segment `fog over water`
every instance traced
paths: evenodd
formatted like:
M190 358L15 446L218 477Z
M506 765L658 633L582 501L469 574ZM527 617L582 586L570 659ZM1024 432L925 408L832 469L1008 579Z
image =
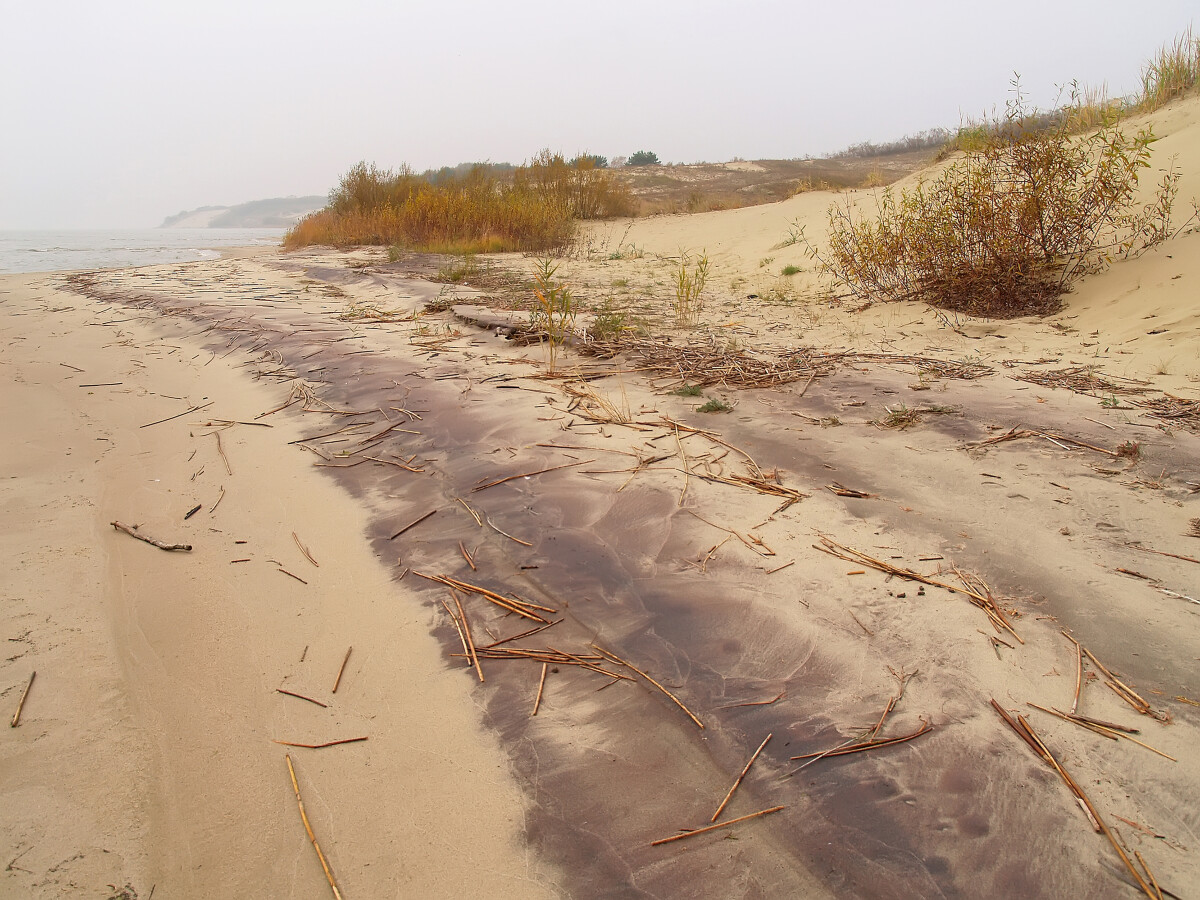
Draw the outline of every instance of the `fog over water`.
M328 193L340 174L359 160L423 168L474 160L522 162L544 147L570 154L584 150L613 157L651 149L665 162L815 156L864 140L888 140L1002 107L1013 72L1018 70L1033 102L1047 106L1072 78L1122 94L1136 89L1142 62L1195 18L1196 3L1165 0L1140 7L1106 0L972 4L942 1L825 3L766 0L568 4L549 0L315 3L307 0L157 4L5 3L6 51L0 55L0 228L148 228L180 210L280 196Z

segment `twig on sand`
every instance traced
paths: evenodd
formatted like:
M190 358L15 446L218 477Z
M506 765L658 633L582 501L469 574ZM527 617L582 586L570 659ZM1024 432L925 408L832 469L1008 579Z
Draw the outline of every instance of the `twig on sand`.
M681 700L648 674L627 661L593 643L591 646L611 661L627 667L648 681L663 693L685 712L700 729L706 728L702 721L686 707Z
M137 526L131 526L114 520L110 523L114 528L142 541L166 551L192 551L192 545L188 544L171 544L159 541L137 532Z
M1067 714L1056 709L1048 708L1029 702L1028 705L1041 711L1077 725L1102 736L1114 740L1123 738L1176 763L1177 759L1131 736L1134 733L1139 733L1137 729L1132 729L1083 716Z
M536 716L542 699L546 677L549 665L549 662L543 662L541 672L536 698L531 716Z
M303 584L307 585L308 583L306 580L280 566L276 570L298 581Z
M517 543L527 547L533 547L532 543L517 538L502 530L491 521L490 517L485 517L487 525L503 536Z
M830 750L790 757L795 760L822 758L829 756L836 756L868 751L910 741L927 733L933 729L933 725L923 720L919 729L909 734L891 738L873 738L844 745L840 745Z
M510 476L475 486L470 491L477 492L511 481L522 478L530 477L566 468L574 467L595 462L595 459L589 459L545 468L529 472L521 473Z
M462 625L468 656L476 671L481 683L485 681L469 624L457 592L451 587L451 594L458 612Z
M281 745L309 749L319 749L364 741L369 740L367 736L335 740L322 743L314 744L275 740L271 741Z
M717 819L728 804L737 788L738 788L753 764L773 735L770 732L751 757L744 768L739 775L716 811L713 815L710 821L715 823Z
M307 696L288 690L281 688L277 688L276 692L289 696L304 700L324 708L328 708L328 705L322 702Z
M292 531L292 536L297 546L308 561L315 567L319 567L319 563L315 559L307 547L300 540L296 532Z
M199 512L202 508L202 504L195 504L189 511L185 513L184 518L186 520L190 519L195 513Z
M435 508L420 517L390 536L388 540L393 540L430 517L435 514L438 510Z
M766 809L757 812L720 823L693 830L685 831L679 834L652 842L650 846L657 846L671 842L688 838L719 829L727 827L749 820L777 812L787 808L781 805Z
M211 515L219 505L225 494L225 490L222 484L220 488L220 492L217 499L209 510L209 514Z
M172 420L206 408L212 405L216 401L211 401L205 404L194 406L180 413L152 422L139 426L139 428L144 428L167 422Z
M14 728L18 726L22 710L30 689L36 676L36 671L33 671L17 705L15 712L9 726Z
M350 646L347 650L340 667L331 693L336 693L337 691L349 658L354 647Z
M218 451L222 459L228 475L233 475L232 470L228 459L223 448L220 431L214 432L216 439Z
M1061 631L1064 636L1078 647L1104 675L1110 688L1122 699L1138 712L1162 722L1168 722L1170 718L1167 714L1157 711L1143 698L1130 687L1120 680L1087 649L1066 632Z
M342 900L342 896L338 888L332 872L316 839L306 813L301 796L294 768L289 753L285 757L303 823L307 834L317 854L334 896L338 900Z

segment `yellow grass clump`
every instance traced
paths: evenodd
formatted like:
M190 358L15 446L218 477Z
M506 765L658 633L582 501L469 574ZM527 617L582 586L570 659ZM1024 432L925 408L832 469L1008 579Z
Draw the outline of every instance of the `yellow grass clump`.
M477 165L464 175L434 178L416 174L406 166L394 172L361 161L342 177L326 208L302 219L284 237L285 250L321 243L338 247L367 244L395 246L428 252L451 253L539 252L564 248L572 239L576 220L631 214L634 200L626 187L596 165L594 157L582 155L569 163L560 155L545 151L504 178L489 166Z

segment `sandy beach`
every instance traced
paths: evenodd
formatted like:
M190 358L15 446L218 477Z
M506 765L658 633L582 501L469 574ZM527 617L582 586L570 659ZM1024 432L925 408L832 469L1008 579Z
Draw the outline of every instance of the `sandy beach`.
M388 260L383 250L230 253L222 260L78 274L0 277L1 413L9 438L0 447L0 546L9 562L0 601L6 651L0 662L0 706L11 716L35 670L17 725L0 745L0 894L17 897L313 897L333 895L301 819L284 754L290 754L313 832L344 897L1134 897L1138 890L1103 827L1175 897L1200 885L1200 537L1200 233L1192 232L1083 282L1056 316L999 321L949 315L914 302L858 308L817 295L810 263L786 237L800 223L819 241L831 194L817 191L755 208L591 225L559 273L589 302L619 308L643 323L643 338L612 358L567 346L552 372L543 350L505 337L531 259L483 258L460 286L433 282L440 260ZM1181 199L1200 194L1200 103L1190 100L1155 114L1156 158L1181 166ZM670 324L669 280L683 249L714 261L701 328L684 332ZM1003 720L992 704L1027 721L1096 810L1087 813L1060 777ZM682 831L771 810L728 828L655 846ZM1119 725L1118 732L1089 730L1029 704ZM164 551L114 528L113 521L190 550ZM860 740L895 740L864 753L823 755ZM757 749L762 749L719 818L713 814Z

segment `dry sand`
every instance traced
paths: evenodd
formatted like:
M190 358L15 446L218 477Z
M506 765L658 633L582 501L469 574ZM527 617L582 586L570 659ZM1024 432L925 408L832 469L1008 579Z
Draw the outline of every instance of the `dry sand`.
M782 265L809 265L783 238L796 220L817 237L830 195L808 194L771 207L598 226L562 270L585 299L624 308L658 334L764 357L808 347L814 375L769 388L708 387L734 409L707 415L632 358L603 361L566 352L560 370L587 378L548 378L542 355L468 322L503 316L482 293L455 287L459 309L417 315L441 291L375 250L240 258L67 278L5 279L0 297L4 346L3 543L10 573L3 591L2 701L10 710L37 668L20 727L7 732L0 764L0 832L9 851L0 891L44 898L131 884L142 896L323 896L329 889L300 823L277 739L314 742L367 735L368 742L292 752L313 824L346 896L807 897L1137 896L1110 843L1094 832L1062 782L1000 721L988 700L1025 715L1130 848L1142 854L1162 886L1185 898L1200 882L1199 540L1187 535L1200 507L1200 438L1195 423L1154 418L1146 400L1200 396L1200 233L1087 280L1051 320L977 321L906 303L860 310L807 298L810 272L784 279ZM440 602L449 591L413 573L446 574L554 609L555 628L512 645L588 654L595 642L656 677L705 727L643 680L616 683L572 665L551 666L536 718L539 662L484 659L481 685ZM1141 730L1137 737L1177 761L1052 718L1027 706L1071 707L1077 656L1065 629L1147 700L1159 719L1137 714L1087 665L1079 712ZM820 536L951 584L957 567L987 582L1017 634L997 629L962 594L893 577L813 548ZM681 249L710 251L715 266L702 328L685 334L669 326L669 278ZM1200 192L1200 104L1186 103L1155 116L1160 149L1179 155L1185 197ZM913 675L881 735L934 729L906 744L799 766L790 757L826 750L873 726L903 676ZM773 735L722 818L782 805L785 810L723 831L653 848L649 842L706 822L766 735ZM471 594L463 604L479 645L531 627ZM807 496L792 505L728 480L755 472ZM111 529L114 518L194 550L168 554ZM1110 389L1069 390L1045 375L1085 365ZM882 426L901 407L925 411L906 429ZM982 444L1016 427L1057 434ZM564 464L570 467L477 490L481 484ZM606 424L599 396L634 422ZM330 704L326 709L274 692L280 685ZM347 647L355 647L336 696L331 685ZM529 262L505 257L491 265L526 272ZM150 428L143 425L212 401L212 405ZM834 482L870 495L850 498L826 489Z

